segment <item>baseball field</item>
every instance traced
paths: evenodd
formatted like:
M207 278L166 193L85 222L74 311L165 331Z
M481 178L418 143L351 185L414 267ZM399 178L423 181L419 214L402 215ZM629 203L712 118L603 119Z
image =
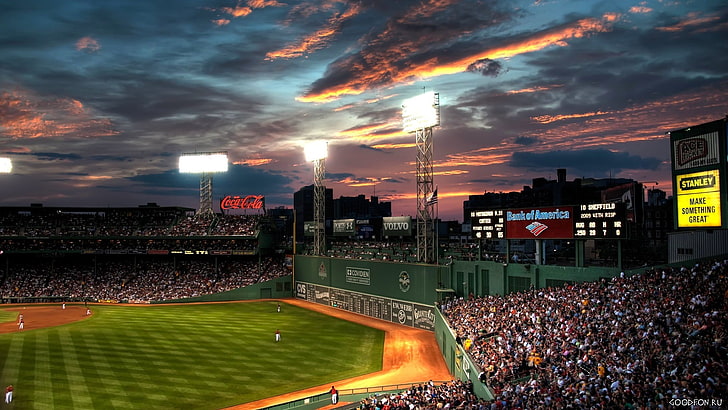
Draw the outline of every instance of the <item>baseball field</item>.
M278 313L276 300L239 303L136 306L122 305L92 305L90 317L82 305L18 306L0 306L0 386L14 385L15 396L13 403L0 408L31 409L219 409L301 390L382 370L384 331L286 303ZM16 320L22 312L26 327L18 332ZM45 315L64 318L49 324ZM277 328L281 333L281 342L274 341Z

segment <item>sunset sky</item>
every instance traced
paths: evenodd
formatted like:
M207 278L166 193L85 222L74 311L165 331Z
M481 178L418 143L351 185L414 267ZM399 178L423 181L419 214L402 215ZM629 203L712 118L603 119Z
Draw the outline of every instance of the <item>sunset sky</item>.
M34 202L50 206L135 206L155 201L158 205L199 207L199 175L179 174L177 157L188 152L228 151L231 165L227 173L214 175L214 204L224 195L265 194L267 208L293 205L293 193L313 181L313 164L305 162L302 146L313 140L329 141L325 184L338 196L374 195L392 203L392 215L416 215L415 136L402 131L401 107L404 100L429 90L440 94L441 126L434 128L434 182L439 192L439 218L462 221L462 202L475 193L519 191L538 177L556 179L556 168L567 168L567 179L617 177L656 182L671 196L669 131L722 118L728 113L728 5L725 1L449 0L406 0L242 1L206 0L148 1L115 0L3 1L0 16L0 157L11 157L14 172L0 175L0 206L26 206Z

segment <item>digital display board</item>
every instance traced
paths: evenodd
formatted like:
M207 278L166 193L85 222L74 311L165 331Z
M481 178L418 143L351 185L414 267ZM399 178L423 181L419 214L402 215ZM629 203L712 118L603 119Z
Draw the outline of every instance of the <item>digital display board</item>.
M618 239L626 237L626 222L625 203L608 203L588 204L580 205L574 208L574 238L589 239Z
M721 201L719 170L714 169L693 173L676 175L677 211L677 228L716 227L722 226Z
M530 208L510 210L506 210L506 239L569 239L573 238L573 210L571 206L564 207L552 207Z
M506 239L505 210L475 210L470 213L471 218L472 232L473 239Z

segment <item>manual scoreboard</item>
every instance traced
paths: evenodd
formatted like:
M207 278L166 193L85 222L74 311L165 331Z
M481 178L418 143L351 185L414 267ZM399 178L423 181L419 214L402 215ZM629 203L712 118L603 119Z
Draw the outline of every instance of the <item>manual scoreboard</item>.
M585 204L574 207L574 238L579 239L620 239L626 237L626 214L623 203L608 203Z

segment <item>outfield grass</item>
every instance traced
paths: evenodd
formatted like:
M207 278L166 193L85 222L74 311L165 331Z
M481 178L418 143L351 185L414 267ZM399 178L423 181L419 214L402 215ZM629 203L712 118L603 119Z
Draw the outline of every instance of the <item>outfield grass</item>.
M14 409L216 409L256 400L381 370L384 335L382 331L330 317L284 303L282 312L276 313L276 301L259 302L198 305L156 305L145 307L121 306L92 306L94 315L86 320L57 327L0 335L0 386L15 385ZM283 339L276 344L274 336L276 329L280 329Z

